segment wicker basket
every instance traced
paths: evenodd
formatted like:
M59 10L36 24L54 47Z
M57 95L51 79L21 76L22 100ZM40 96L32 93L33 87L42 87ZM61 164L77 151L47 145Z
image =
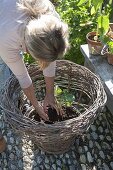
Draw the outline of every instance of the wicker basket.
M65 88L71 89L75 89L80 92L85 94L90 100L88 108L81 114L79 116L72 119L63 121L50 125L42 122L38 122L27 117L23 116L22 112L18 108L18 101L24 101L22 97L23 93L15 76L13 76L9 79L5 85L1 97L0 95L1 105L6 115L5 117L8 122L16 131L22 135L29 136L36 144L39 148L46 152L54 154L60 154L65 152L69 150L69 149L73 144L76 136L81 135L86 132L90 125L102 110L106 102L106 95L103 87L99 78L85 67L81 66L69 61L65 60L58 60L57 63L55 83L56 84ZM28 67L29 74L32 78L34 85L36 88L36 92L39 96L38 97L40 100L41 89L45 88L44 78L37 64L33 64Z

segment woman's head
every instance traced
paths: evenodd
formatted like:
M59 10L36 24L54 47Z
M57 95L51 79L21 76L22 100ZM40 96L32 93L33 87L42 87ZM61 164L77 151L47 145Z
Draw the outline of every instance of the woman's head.
M25 40L26 46L31 55L37 60L38 59L44 61L50 62L55 60L57 59L65 53L68 46L68 29L67 25L57 18L51 15L42 15L40 18L31 20L26 27L25 34Z

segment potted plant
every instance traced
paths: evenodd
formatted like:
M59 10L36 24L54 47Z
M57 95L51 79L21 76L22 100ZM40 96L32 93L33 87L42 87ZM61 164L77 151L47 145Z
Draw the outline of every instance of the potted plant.
M101 53L103 54L101 55L105 55L107 58L109 64L113 64L113 33L111 28L110 31L105 35L103 39L103 43L105 44L103 48Z
M103 36L108 32L109 28L109 17L108 13L106 16L105 11L105 9L104 11L102 6L103 4L103 0L98 1L96 0L82 0L77 4L79 5L83 5L84 2L86 5L86 2L90 4L88 5L91 6L90 11L91 15L96 17L97 15L97 27L96 31L89 32L86 36L86 38L88 45L89 49L89 53L95 55L101 54L101 51L104 45L102 42Z
M106 54L107 58L109 64L113 64L113 41L109 41L108 44L108 50Z

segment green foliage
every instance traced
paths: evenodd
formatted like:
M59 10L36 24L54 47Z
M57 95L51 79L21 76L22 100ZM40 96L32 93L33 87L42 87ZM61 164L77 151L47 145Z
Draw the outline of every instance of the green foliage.
M105 20L106 15L110 16L111 21L113 17L113 10L112 5L113 7L113 1L111 0L52 0L52 2L56 5L56 9L60 15L63 20L69 25L69 36L70 48L68 52L65 56L65 59L67 59L79 64L83 64L84 62L84 58L80 50L80 45L83 44L87 43L86 40L86 35L88 32L97 30L97 22L99 26L99 33L103 33L106 32L108 23L107 19L105 23L103 21L103 17L104 17ZM24 56L25 62L30 63L34 62L34 59L28 54ZM103 16L102 16L100 16L100 12L101 12ZM99 16L100 18L98 19Z
M56 97L58 101L58 103L59 101L61 105L64 105L70 107L74 101L75 100L75 96L73 94L69 93L69 91L65 89L63 91L60 87L59 88L56 84L54 92Z
M78 7L79 0L58 0L59 2L59 6L58 4L57 10L63 20L68 24L69 28L69 35L70 49L64 58L70 60L79 64L83 64L84 63L84 59L83 56L80 51L80 45L86 43L86 34L90 31L91 31L96 28L95 20L96 16L91 16L90 12L90 8L88 3L85 3L85 5L79 6Z
M29 54L25 52L24 51L24 55L23 53L25 63L30 64L34 62L35 62L34 58Z
M97 33L99 34L101 41L103 38L105 34L106 36L107 31L108 33L109 27L109 16L107 15L100 15L98 18L97 26L98 24L97 28L98 27Z
M110 41L107 43L109 48L109 53L113 54L113 41Z

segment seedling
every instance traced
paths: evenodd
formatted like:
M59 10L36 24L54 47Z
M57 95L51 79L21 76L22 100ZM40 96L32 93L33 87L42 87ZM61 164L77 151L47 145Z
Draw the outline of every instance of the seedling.
M75 100L75 96L68 91L69 90L63 89L63 90L59 87L56 85L55 88L55 94L56 98L60 104L66 106L67 107L71 107L73 103Z

